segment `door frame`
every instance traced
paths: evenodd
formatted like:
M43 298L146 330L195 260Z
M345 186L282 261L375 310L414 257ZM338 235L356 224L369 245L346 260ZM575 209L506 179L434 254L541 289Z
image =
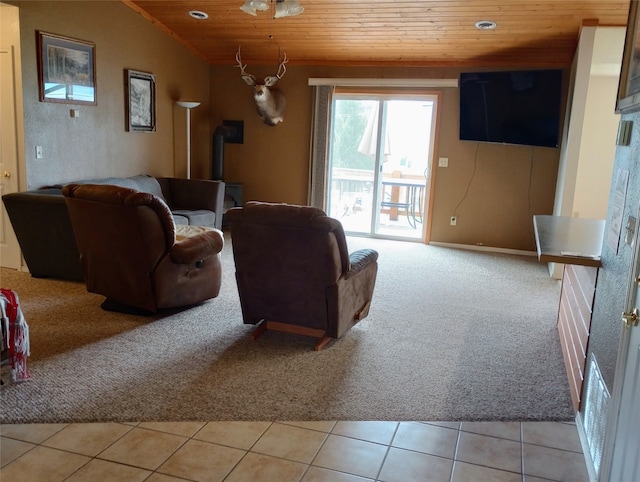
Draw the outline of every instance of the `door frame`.
M0 47L10 52L13 69L13 75L11 79L13 86L13 105L15 113L14 118L14 129L17 165L13 174L15 178L11 188L21 192L27 189L26 174L26 160L23 93L23 80L21 59L22 57L20 35L20 11L19 7L0 2ZM19 270L28 271L20 250L18 246L19 260ZM8 227L15 239L12 226L8 222Z
M13 162L9 170L13 179L6 182L2 181L2 194L26 190L26 165L24 131L24 113L23 98L19 11L18 7L0 2L0 47L5 55L9 55L12 68L12 72L6 73L8 77L7 81L11 82L13 99L12 104L13 111L11 149L15 149L15 166ZM14 243L10 251L6 251L3 247L2 266L13 268L23 271L28 271L21 253L14 231L3 206L0 206L6 227L6 243ZM16 258L6 261L5 257L9 253L16 253Z
M620 340L614 376L614 384L611 396L609 413L607 419L607 427L603 451L603 456L598 476L598 480L602 482L608 482L612 472L618 424L626 415L621 412L622 407L624 384L628 358L631 347L630 341L633 333L632 329L640 330L640 325L633 328L623 330ZM633 252L627 282L627 290L624 309L625 313L631 311L638 302L635 297L638 284L635 278L640 269L640 206L638 207L635 230L633 237Z
M433 161L438 158L438 147L437 142L439 138L441 109L443 92L439 90L416 88L389 87L349 85L342 87L337 83L330 97L329 104L333 105L335 95L346 94L368 96L378 96L380 101L393 100L417 100L421 98L427 98L434 103L430 136L430 149L427 161L427 170L430 176L426 179L425 190L423 194L424 212L423 216L426 222L424 223L421 236L415 239L403 238L397 238L426 244L430 244L436 171ZM326 191L329 187L326 179L329 175L329 149L325 147L325 155L321 162L325 163L323 170L325 177L323 198L325 204L322 208L327 209L326 203L328 198ZM325 140L328 144L333 127L331 121L333 114L330 108L327 117L326 136ZM311 172L316 171L313 164L319 160L312 155ZM379 173L375 171L375 181L378 185ZM388 238L386 236L371 234L372 237L381 238ZM376 220L372 220L372 232L374 231L373 226ZM378 130L382 129L379 121Z
M341 78L335 77L327 78L309 77L308 84L312 89L312 117L307 200L308 204L319 208L323 208L328 162L327 158L328 148L328 124L331 114L331 98L336 87L362 87L406 89L417 89L437 97L438 106L442 105L443 93L442 89L448 88L455 89L459 88L459 77L455 76L442 78ZM427 184L429 191L428 214L431 219L431 208L433 204L436 169L431 172L431 182ZM438 158L438 148L439 130L441 109L437 108L433 159ZM425 243L429 244L431 236L431 225L428 224L425 231Z

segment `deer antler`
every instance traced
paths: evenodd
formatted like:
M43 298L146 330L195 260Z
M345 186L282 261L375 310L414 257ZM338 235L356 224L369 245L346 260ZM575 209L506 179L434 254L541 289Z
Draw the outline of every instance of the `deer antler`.
M279 63L277 71L275 75L265 77L264 81L264 85L270 87L276 84L278 80L279 80L286 74L286 68L285 64L289 61L288 60L285 52L282 62ZM279 55L278 60L281 59Z
M287 56L285 51L283 61L279 63L277 74L276 72L276 77L280 80L285 74L286 73L286 69L285 65L288 61ZM282 74L281 72L282 69Z
M245 69L247 66L246 64L242 65L241 54L241 47L240 45L236 54L236 60L238 64L237 67L241 68L241 76L247 84L251 85L255 85L256 77L251 74L246 73Z
M286 69L285 65L288 61L285 53L282 62L279 62L277 74L265 77L263 82L258 82L254 76L246 72L247 65L242 63L241 54L241 46L239 46L236 56L237 67L241 69L241 77L247 84L253 87L253 95L258 114L263 121L268 125L273 126L282 121L286 108L286 100L282 92L276 88L271 88L286 74ZM280 54L277 59L280 60Z

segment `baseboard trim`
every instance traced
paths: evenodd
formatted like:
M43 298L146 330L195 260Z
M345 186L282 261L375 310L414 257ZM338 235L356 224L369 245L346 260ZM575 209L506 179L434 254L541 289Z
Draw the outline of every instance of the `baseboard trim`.
M472 245L452 243L440 242L430 242L429 244L433 246L445 247L449 248L471 250L476 251L493 252L507 254L511 254L529 256L537 256L537 252L534 251L520 250L505 248L493 247L481 245Z

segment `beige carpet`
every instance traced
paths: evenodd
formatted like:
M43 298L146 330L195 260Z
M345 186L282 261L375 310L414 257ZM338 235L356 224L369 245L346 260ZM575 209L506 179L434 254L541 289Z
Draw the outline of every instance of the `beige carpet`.
M31 278L28 274L2 269L1 286L17 290L31 333L30 382L5 384L0 390L0 422L239 420L569 420L574 418L555 322L560 285L548 277L546 268L533 257L492 254L365 238L349 238L350 250L370 246L380 251L378 280L369 316L342 338L321 352L314 352L312 338L269 332L256 341L251 339L252 326L243 326L235 284L230 241L223 250L224 276L221 296L190 309L150 318L101 311L101 296L86 293L83 283Z

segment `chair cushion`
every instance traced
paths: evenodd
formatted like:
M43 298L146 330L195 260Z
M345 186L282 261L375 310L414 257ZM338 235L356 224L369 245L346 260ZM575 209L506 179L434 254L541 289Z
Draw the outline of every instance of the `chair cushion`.
M214 230L210 227L201 226L193 225L181 225L176 227L175 235L176 241L181 241L187 238L194 236Z
M221 231L213 227L185 225L176 226L176 232L175 236L176 242L169 253L173 262L187 264L197 262L219 253L222 249L224 245L224 239Z
M179 216L176 212L172 212L174 220L175 225L189 225L189 220L186 216L180 215Z
M186 224L198 226L206 226L215 227L215 218L216 216L214 212L207 210L182 210L178 209L172 211L176 224ZM177 218L186 219L186 222L180 222L175 219Z
M324 211L316 207L281 203L274 203L255 201L248 201L243 208L237 207L229 209L226 214L228 220L232 227L235 222L267 226L271 228L276 227L295 229L304 229L318 232L333 233L339 250L340 259L343 272L349 271L350 267L349 255L346 243L346 238L341 223L336 219L326 216Z
M170 246L174 243L175 237L175 222L167 204L160 198L151 193L140 191L130 188L108 184L78 184L72 183L64 186L62 190L63 195L66 197L67 207L70 208L69 202L69 198L78 198L82 201L90 201L107 204L118 205L125 207L140 206L145 206L154 211L163 228L166 246Z
M244 210L244 222L269 225L277 225L293 227L302 227L309 228L318 227L322 230L329 230L334 220L326 216L325 212L320 209L314 207L288 204L282 203L271 203L255 201L250 201L246 203Z
M167 202L163 194L160 184L156 178L148 175L138 175L124 178L119 177L73 181L73 184L103 184L119 186L153 194L166 202Z

